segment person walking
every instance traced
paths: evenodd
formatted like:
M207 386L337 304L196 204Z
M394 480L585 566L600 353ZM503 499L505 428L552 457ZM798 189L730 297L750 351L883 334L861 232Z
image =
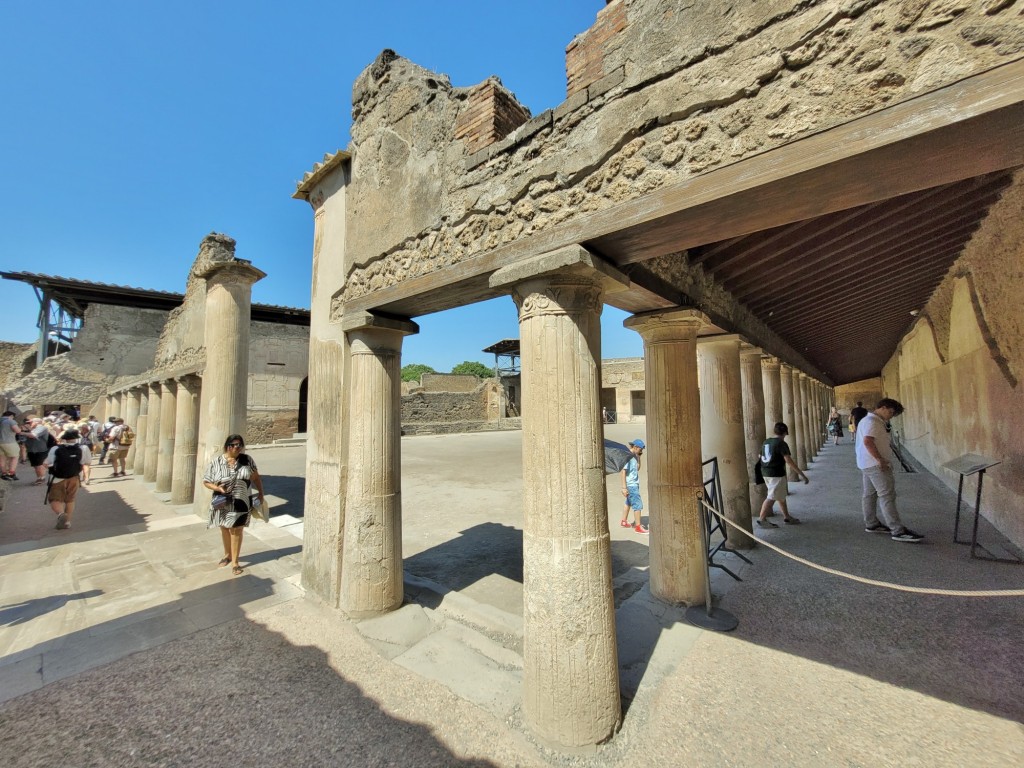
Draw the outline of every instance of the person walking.
M46 498L53 512L57 515L56 530L70 529L72 516L75 510L77 493L80 486L79 476L82 464L91 461L91 454L88 448L80 444L80 436L76 429L69 429L62 434L60 443L51 448L45 463L50 469L51 480L47 490Z
M25 443L28 460L36 475L35 485L42 485L46 483L46 469L45 462L50 450L48 438L51 434L41 418L32 418L29 423L27 432L23 432L27 438Z
M643 506L639 486L639 474L642 455L646 445L642 439L635 439L628 444L632 455L620 473L622 481L622 492L625 499L623 515L620 523L620 527L632 527L635 532L644 535L649 534L649 529L641 524L641 513ZM630 524L628 519L631 510L634 514L634 523Z
M850 419L850 428L851 434L855 435L860 421L868 414L868 410L863 405L863 401L857 401L857 405L851 410Z
M867 414L856 428L855 445L857 465L862 473L862 507L866 532L889 534L893 541L912 543L920 542L924 537L908 528L902 523L896 507L896 491L892 463L895 458L892 448L888 424L890 420L904 411L904 406L893 398L883 398L878 403L874 411ZM884 522L878 520L879 510Z
M244 451L244 440L241 435L233 434L225 440L223 453L210 462L204 474L203 485L215 494L211 501L208 528L220 527L224 556L217 564L222 567L231 564L233 575L241 575L243 571L239 559L244 530L251 518L252 500L252 488L256 489L259 504L264 504L264 491L259 473L255 463ZM218 505L218 496L226 496L222 503Z
M112 420L114 425L108 434L110 438L108 454L114 471L111 477L124 477L126 473L126 460L130 447L134 440L134 433L130 426L124 423L123 419L116 417Z
M772 512L774 504L778 503L786 524L799 524L800 520L790 515L787 502L788 492L788 480L786 476L787 465L808 485L809 479L792 458L789 447L784 438L788 433L788 426L783 422L777 422L774 426L774 436L765 440L763 444L760 458L762 475L767 486L767 496L761 507L757 524L764 528L775 528L779 526L766 519Z
M836 407L832 405L827 426L828 434L833 437L834 445L838 445L840 440L843 435L842 422L842 418Z
M0 417L0 479L11 481L17 480L16 470L21 450L18 441L18 436L22 431L16 421L14 412L7 410Z

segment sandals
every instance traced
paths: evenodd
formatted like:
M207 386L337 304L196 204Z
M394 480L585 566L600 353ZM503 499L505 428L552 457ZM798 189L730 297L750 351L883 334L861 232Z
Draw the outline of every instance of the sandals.
M225 557L218 561L218 567L222 567L227 565L231 563L231 558L229 557Z
M233 566L232 571L233 575L237 576L242 574L244 569L240 566Z
M789 524L800 524L800 520L794 517L791 516L787 518L784 518L784 523Z
M42 478L39 478L34 481L33 485L37 486L42 485L46 483L46 480Z

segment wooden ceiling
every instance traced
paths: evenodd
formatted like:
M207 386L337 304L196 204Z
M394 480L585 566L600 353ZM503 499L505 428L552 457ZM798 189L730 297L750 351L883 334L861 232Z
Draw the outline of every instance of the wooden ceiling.
M847 383L877 375L919 311L960 254L992 204L1010 183L1010 172L992 173L690 249L690 262L701 266L738 300L836 383Z

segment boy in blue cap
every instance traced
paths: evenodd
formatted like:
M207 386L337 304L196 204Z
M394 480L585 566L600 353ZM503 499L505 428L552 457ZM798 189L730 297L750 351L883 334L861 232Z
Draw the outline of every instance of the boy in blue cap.
M640 460L646 445L640 438L629 442L630 451L633 455L621 471L622 483L622 492L625 498L624 512L620 523L620 527L632 527L635 532L641 534L649 534L648 529L641 524L641 513L643 506L639 488L639 480ZM628 520L631 509L634 513L634 524L630 524Z

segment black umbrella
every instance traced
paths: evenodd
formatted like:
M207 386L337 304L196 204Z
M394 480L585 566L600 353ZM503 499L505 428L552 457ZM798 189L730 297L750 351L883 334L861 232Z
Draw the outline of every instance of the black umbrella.
M604 441L605 461L605 474L612 474L621 472L628 462L634 455L628 446L605 439Z

